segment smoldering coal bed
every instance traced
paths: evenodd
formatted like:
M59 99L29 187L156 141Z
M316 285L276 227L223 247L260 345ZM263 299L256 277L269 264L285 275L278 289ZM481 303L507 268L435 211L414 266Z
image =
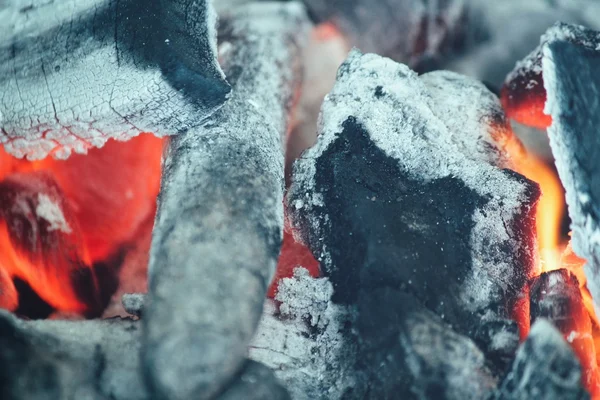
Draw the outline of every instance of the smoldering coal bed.
M600 325L595 309L600 302L599 190L596 161L600 146L600 31L600 7L595 0L518 2L381 0L249 2L245 0L57 1L7 0L0 5L0 107L0 399L186 400L191 399L600 399L598 360Z

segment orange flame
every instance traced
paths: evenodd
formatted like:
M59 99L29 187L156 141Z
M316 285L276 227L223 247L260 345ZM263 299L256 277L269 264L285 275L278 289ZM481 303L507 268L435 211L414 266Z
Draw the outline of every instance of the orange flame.
M0 150L0 204L0 227L0 307L15 310L18 305L17 295L12 279L19 278L24 281L45 301L59 311L96 314L101 312L100 288L97 283L92 265L115 256L118 249L131 240L140 224L154 212L160 181L163 140L145 133L127 142L108 141L103 148L90 149L87 155L75 154L65 161L49 158L33 162L16 159ZM48 196L50 209L44 211L52 215L39 216L39 196ZM64 229L59 229L48 222L54 214L64 223Z
M539 261L536 275L564 268L573 273L578 281L583 307L576 310L572 316L573 326L561 330L580 360L583 370L583 383L591 394L593 399L600 400L600 374L598 368L596 351L600 349L600 328L591 296L586 286L586 280L583 271L584 260L579 259L573 252L570 243L566 245L561 236L561 223L565 209L564 191L556 172L538 157L526 150L516 136L499 131L498 135L501 145L510 156L515 170L540 185L541 195L536 212L536 225ZM526 337L529 327L529 296L527 292L515 307L514 316L519 326L522 340Z

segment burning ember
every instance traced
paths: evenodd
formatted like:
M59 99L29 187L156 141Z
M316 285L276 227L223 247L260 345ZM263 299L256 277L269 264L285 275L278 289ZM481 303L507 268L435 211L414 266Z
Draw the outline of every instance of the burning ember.
M39 297L56 311L79 313L94 316L102 312L111 293L112 283L117 272L119 252L132 240L142 222L154 215L156 197L159 190L161 160L163 140L147 133L124 143L110 141L101 149L90 149L87 155L74 155L66 160L47 158L41 161L19 160L3 152L0 156L0 241L2 250L0 257L3 294L0 300L0 307L19 312L25 305L19 303L17 290L11 280L18 279L27 284ZM95 268L102 263L109 265L108 270L99 272L103 267Z

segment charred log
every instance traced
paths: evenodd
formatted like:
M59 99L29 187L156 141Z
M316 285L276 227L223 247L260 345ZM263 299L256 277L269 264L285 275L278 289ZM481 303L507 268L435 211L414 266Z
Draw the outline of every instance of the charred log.
M309 25L303 9L298 3L276 4L250 4L225 17L220 35L223 67L236 90L228 104L199 128L191 130L172 139L164 165L161 192L153 237L149 271L149 303L144 312L145 330L143 356L147 381L158 395L171 399L208 399L221 392L243 366L248 344L259 321L267 288L273 275L282 239L283 219L283 152L289 106L298 80L297 72L299 51Z
M552 324L543 319L539 319L533 326L527 339L520 347L510 371L503 382L494 399L499 400L526 400L534 398L576 400L589 399L589 395L584 389L581 383L581 366L572 350Z
M101 146L110 138L125 140L142 132L152 132L159 136L175 134L199 126L205 118L223 104L230 89L216 60L216 15L209 0L156 1L151 3L135 0L114 1L102 0L35 2L24 0L10 0L0 5L0 80L0 90L3 94L0 104L0 142L10 154L36 159L42 158L49 154L63 158L73 151L81 153L94 146Z
M505 122L497 100L479 103L469 100L478 89L478 98L494 98L484 87L456 74L436 73L420 78L406 67L376 56L354 52L340 68L336 85L323 105L319 141L297 162L289 197L290 210L294 222L334 285L334 302L355 306L359 311L357 325L369 324L368 299L385 289L394 289L388 293L410 294L461 333L476 338L480 345L506 361L513 353L519 340L510 318L513 306L533 272L535 257L533 214L539 193L537 186L516 173L497 166L508 166L502 147L497 143L497 126ZM454 106L438 93L457 101ZM386 303L396 303L391 297Z

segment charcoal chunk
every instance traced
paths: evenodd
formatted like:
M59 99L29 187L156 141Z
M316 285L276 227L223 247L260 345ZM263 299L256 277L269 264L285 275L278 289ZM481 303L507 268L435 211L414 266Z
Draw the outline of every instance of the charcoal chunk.
M579 282L575 276L566 269L561 269L544 273L533 279L530 290L530 306L531 322L533 323L540 318L544 318L553 323L563 336L570 344L578 358L583 369L582 383L593 393L600 393L600 382L598 382L598 370L592 323L589 313L584 304Z
M0 90L3 94L0 104L0 142L8 152L16 156L39 160L49 154L64 159L72 152L83 153L89 148L103 146L109 138L126 140L143 132L151 132L159 136L172 135L197 126L224 103L230 90L217 61L216 46L216 14L209 0L154 1L132 0L115 1L103 0L33 2L29 0L9 0L0 6Z
M593 52L600 41L600 33L596 31L579 26L561 23L557 23L540 38L540 45L522 60L518 62L512 72L507 76L502 89L502 103L509 117L525 125L545 129L552 124L552 117L544 112L547 95L544 80L542 62L544 55L544 48L551 43L559 41L571 44L578 47L585 48Z
M533 215L539 194L537 186L514 172L498 167L507 165L503 148L494 143L496 120L504 121L496 98L496 107L479 109L465 97L458 97L453 112L449 101L435 98L448 93L433 84L453 90L458 87L473 88L468 79L455 74L449 79L420 78L406 67L378 56L354 52L340 68L336 85L322 107L319 141L296 162L289 200L292 220L334 284L334 302L352 305L386 287L410 294L460 332L473 337L483 322L497 333L482 335L484 348L504 342L507 355L515 348L514 328L506 330L515 299L519 297L534 268L535 254ZM385 96L374 95L378 87ZM480 91L491 94L480 84Z
M143 357L146 380L157 396L172 399L209 399L221 392L243 367L248 346L261 316L266 291L274 272L283 236L283 213L284 141L292 97L299 81L299 53L310 27L304 9L299 3L259 3L238 8L223 17L220 34L220 50L223 66L234 89L231 100L202 126L179 135L170 142L163 168L162 185L149 262L149 293L143 319L145 326Z
M0 370L0 398L5 399L23 400L27 399L84 399L145 400L149 398L139 366L140 334L139 323L126 319L75 321L43 320L35 321L21 321L5 311L0 311L0 362L3 366Z
M581 384L581 366L571 349L554 326L546 320L540 318L533 326L527 339L520 347L510 371L502 383L494 398L498 400L523 400L535 398L553 400L577 400L590 398Z
M234 383L223 394L218 397L218 400L236 400L240 399L253 400L292 400L288 392L275 377L272 371L264 365L254 361L248 361L243 371Z
M368 374L368 387L365 392L370 399L392 399L398 394L403 394L403 398L412 399L483 399L489 396L496 385L495 379L485 365L485 356L470 339L455 332L438 317L425 308L412 296L388 287L364 295L358 302L357 310L360 316L357 323L358 334L361 339L359 363L358 367L361 372Z
M572 239L573 250L580 257L586 260L585 271L588 287L593 297L597 310L600 303L600 211L600 186L598 160L600 153L600 139L597 134L600 123L600 110L598 93L600 93L600 33L564 24L558 24L546 34L548 40L542 48L542 71L547 97L545 112L552 117L552 124L548 129L550 143L560 178L565 189L569 215L571 219Z

